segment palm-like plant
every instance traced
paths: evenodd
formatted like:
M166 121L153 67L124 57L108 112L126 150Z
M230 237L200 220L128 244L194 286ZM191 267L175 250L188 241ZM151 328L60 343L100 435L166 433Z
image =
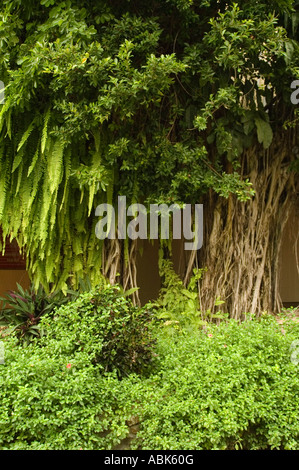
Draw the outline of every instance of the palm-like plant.
M0 297L0 301L2 305L0 312L0 326L4 326L8 327L8 333L15 332L20 340L29 343L33 338L43 334L39 324L41 318L44 314L54 312L55 307L59 306L67 302L77 294L72 291L68 291L68 295L64 295L60 290L50 294L48 294L41 285L38 289L30 288L26 291L17 283L17 291L8 291L4 297Z

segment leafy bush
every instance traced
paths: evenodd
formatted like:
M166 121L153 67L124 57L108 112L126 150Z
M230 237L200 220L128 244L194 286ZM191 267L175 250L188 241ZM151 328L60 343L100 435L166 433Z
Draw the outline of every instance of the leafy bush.
M206 332L194 333L181 331L172 336L167 336L165 330L159 341L160 367L159 373L152 375L146 382L141 384L135 401L140 401L138 413L141 417L142 426L134 446L144 449L189 449L299 449L299 425L298 421L299 405L299 388L298 365L291 361L292 341L299 339L299 325L291 321L283 323L284 334L274 318L267 316L259 320L248 320L241 324L234 320L218 325L211 325Z
M89 355L85 352L78 351L73 355L69 355L30 344L26 347L20 346L12 336L5 339L5 364L0 367L0 450L8 450L48 450L110 449L119 443L127 434L126 420L130 419L130 396L125 383L120 381L112 374L104 375L99 367L91 363Z
M157 309L156 312L157 317L164 321L164 325L168 327L177 329L182 328L189 330L197 329L201 328L209 323L224 319L227 315L222 313L220 310L213 314L210 310L204 312L200 310L200 305L198 293L198 282L202 277L206 269L194 269L191 278L186 289L179 275L174 270L171 260L160 260L160 275L163 280L163 283L158 300L152 305ZM215 306L223 304L223 301L217 298L215 302Z
M131 302L124 294L119 286L107 286L100 288L95 288L88 292L82 294L74 301L57 309L53 318L48 315L44 316L41 322L41 332L47 336L39 343L55 351L59 351L65 354L72 355L79 351L83 351L88 355L91 362L100 364L105 372L116 370L120 377L132 372L144 373L151 368L154 358L154 348L155 340L152 333L153 315L151 311L146 308L134 307Z
M152 318L149 310L136 308L124 295L119 287L107 286L101 289L94 289L81 295L75 300L55 310L55 314L45 314L40 321L41 330L44 334L28 344L20 344L16 335L12 334L4 338L5 350L5 364L0 367L0 449L109 449L118 444L126 435L128 431L126 421L132 417L133 406L130 396L134 381L119 378L133 372L144 373L150 369L154 355L154 347L155 341L152 334Z
M211 324L203 331L157 329L157 356L155 366L147 376L128 372L135 370L129 363L133 350L128 333L121 331L137 319L142 310L135 309L117 288L109 286L101 292L97 291L82 294L77 300L57 310L54 319L47 324L47 315L40 321L48 330L48 335L25 346L20 345L14 336L5 337L5 364L0 366L0 449L114 449L128 434L127 422L137 416L140 424L136 439L131 442L131 448L155 450L246 449L299 449L298 398L299 384L296 343L299 338L299 324L286 316L282 316L283 325L269 315L239 323L232 319L219 325ZM120 368L121 352L112 336L119 331L119 337L126 337L129 343L124 353L124 361ZM145 329L142 325L136 327L144 340L152 338L153 332ZM109 345L112 357L100 355ZM120 379L116 371L129 374Z

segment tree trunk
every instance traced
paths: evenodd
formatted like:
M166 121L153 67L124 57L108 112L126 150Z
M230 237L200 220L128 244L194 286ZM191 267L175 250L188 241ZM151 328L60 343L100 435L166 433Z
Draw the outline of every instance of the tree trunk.
M242 177L250 179L256 192L252 200L244 203L237 200L235 196L230 196L228 200L211 193L204 204L204 244L197 254L191 254L185 283L187 283L193 265L208 268L201 282L199 291L200 303L203 310L215 310L214 301L219 296L225 303L222 310L228 312L232 318L240 319L247 313L259 314L264 311L277 312L282 306L278 288L279 276L279 256L282 238L282 233L298 194L295 176L288 168L295 148L297 136L294 132L285 133L266 151L258 145L244 152L243 165L241 171Z
M116 239L106 239L104 245L102 253L102 273L111 284L120 283L123 287L125 291L137 287L137 270L136 266L137 244L137 240L128 240L126 245L122 240ZM131 296L134 305L140 305L140 301L138 291L134 291Z

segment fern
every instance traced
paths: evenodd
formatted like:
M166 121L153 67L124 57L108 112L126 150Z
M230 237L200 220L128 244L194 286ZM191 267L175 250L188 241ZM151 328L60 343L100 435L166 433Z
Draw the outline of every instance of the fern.
M90 216L93 204L95 192L96 192L96 184L94 181L91 186L89 188L89 192L88 209L88 216Z
M28 170L27 176L29 177L32 172L34 169L39 157L39 150L40 142L38 142L38 145L35 153L30 166Z
M12 135L11 137L11 119L12 109L10 108L9 110L8 108L8 112L6 116L6 124L7 134L10 139L11 139Z
M19 191L22 179L23 173L23 162L22 162L19 168L18 174L16 188L15 193L16 195L20 192Z
M41 146L41 153L44 154L48 135L48 124L51 114L51 110L49 107L46 113L45 112L43 131L42 129Z
M50 283L52 279L52 274L55 266L53 258L50 256L51 257L47 257L46 268L46 273L47 283Z
M52 147L52 151L50 151L47 160L48 169L49 185L50 192L53 194L58 188L61 181L62 176L63 172L63 162L64 142L59 138L57 138L54 143Z
M39 161L37 161L36 168L36 170L32 179L33 184L32 185L32 190L29 198L27 202L27 212L29 212L34 201L36 197L38 191L40 187L40 181L44 174L44 167L43 162Z
M82 240L78 237L74 237L73 244L73 250L76 256L81 254L83 253L83 249L81 241Z
M108 186L107 187L107 204L110 206L112 206L113 196L113 182L114 184L113 176L114 176L112 171L111 174L111 179ZM107 233L111 232L110 231L112 222L112 213L110 218L109 214L108 212Z
M40 242L41 240L41 247L42 249L44 245L48 234L49 213L52 201L52 196L50 192L48 187L48 183L46 179L44 179L43 187L42 192L42 204L40 216L39 237Z
M21 187L21 200L22 212L26 218L27 201L30 199L30 196L32 188L32 179L27 177L26 176L25 172L23 172L23 179Z
M9 99L6 99L5 104L0 106L0 132L1 132L3 128L3 124L6 122L7 124L7 119L6 114L9 109L11 105L11 103Z
M71 149L67 148L64 155L64 176L65 174L64 188L62 200L60 204L60 208L59 210L61 211L64 204L68 197L70 187L69 180L71 173Z
M23 157L23 151L19 151L15 157L13 163L12 169L12 173L14 173L17 168L18 168L22 161Z
M2 144L0 146L0 173L1 171L1 167L3 160L4 153L5 147L2 141Z
M7 185L8 183L7 178L8 172L9 160L6 160L3 165L1 169L0 178L0 219L2 219L4 211L6 201L7 189Z
M56 190L52 196L52 202L50 216L50 230L53 230L54 227L56 222L57 208L57 200L58 190Z
M83 266L82 257L80 256L76 256L74 259L74 272L80 275L83 275Z
M36 121L36 119L35 117L23 135L18 145L17 152L19 152L28 139L30 135L34 128L34 125Z

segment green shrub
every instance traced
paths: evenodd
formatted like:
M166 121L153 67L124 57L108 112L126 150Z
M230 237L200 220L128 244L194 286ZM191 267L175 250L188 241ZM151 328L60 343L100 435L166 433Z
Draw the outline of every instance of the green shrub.
M148 310L135 307L122 293L119 287L108 286L81 294L76 300L55 310L55 314L45 314L40 321L42 337L28 343L20 344L15 334L4 338L5 350L5 364L0 366L0 449L110 449L117 445L126 435L128 431L126 421L132 417L133 403L129 397L135 380L119 379L133 372L146 373L152 365L155 341L152 332L152 316Z
M131 325L129 319L136 314L136 322L142 310L132 308L131 303L121 295L119 289L111 286L101 292L95 291L83 294L74 302L57 310L54 319L47 324L47 316L42 319L43 328L48 327L48 335L27 345L20 345L14 336L5 337L5 364L0 366L0 449L90 449L107 450L114 449L128 434L127 421L138 415L140 426L136 440L131 442L131 448L148 450L255 449L299 449L299 384L296 343L299 339L299 325L285 317L283 326L269 315L239 323L232 319L217 326L211 323L204 331L170 330L161 327L157 335L155 368L147 369L148 375L131 374L132 347L127 332L121 331ZM119 331L129 342L124 363L120 366L120 350L112 335ZM140 333L145 334L141 343L154 335L141 322ZM107 356L101 358L101 351L105 351L106 344L115 352L107 362ZM128 374L120 379L120 372ZM125 318L124 325L119 320Z
M136 396L136 403L141 395L140 411L142 426L134 446L146 449L187 449L299 449L299 386L298 365L291 361L292 341L299 339L299 325L291 322L284 324L285 334L281 332L281 327L270 315L258 320L249 320L241 324L233 320L219 325L211 325L208 329L197 334L193 333L179 332L173 336L167 336L164 332L159 341L160 369L158 374L153 374Z
M158 318L164 321L164 326L169 328L191 330L198 329L213 322L218 322L228 316L220 311L213 313L209 310L204 312L200 310L200 305L198 293L198 283L207 269L193 269L193 273L186 288L178 274L176 274L171 261L162 259L159 264L160 275L163 281L159 297L152 305L156 310L156 314ZM219 306L225 302L217 298L214 306Z
M41 322L41 330L44 336L40 342L41 346L45 346L53 351L59 351L70 356L79 351L83 351L88 354L90 362L99 364L105 372L117 371L119 378L132 372L145 373L150 370L154 362L155 355L154 351L155 339L153 335L153 313L146 308L140 308L133 306L131 301L123 294L119 286L106 285L105 287L97 288L82 294L74 301L67 304L56 310L54 316L45 315Z
M100 367L91 363L88 353L78 351L72 355L56 352L30 344L26 347L19 346L13 337L5 338L5 364L0 367L0 450L46 450L113 449L127 434L126 422L132 415L130 411L130 396L125 382L119 381L114 374L103 374Z

